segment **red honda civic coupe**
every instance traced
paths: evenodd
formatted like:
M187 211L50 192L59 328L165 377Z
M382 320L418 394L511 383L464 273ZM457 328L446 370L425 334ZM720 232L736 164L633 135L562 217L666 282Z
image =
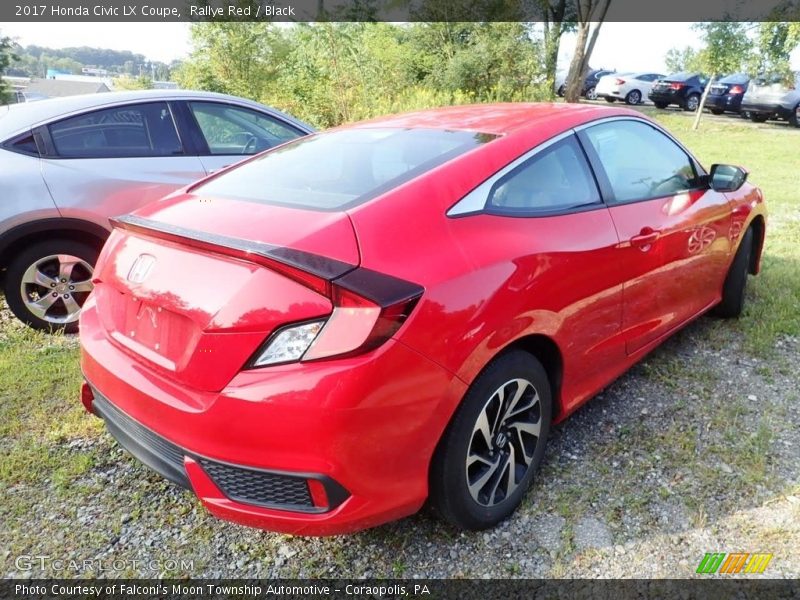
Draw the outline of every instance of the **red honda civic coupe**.
M514 512L536 475L551 425L563 419L679 328L711 309L731 318L741 313L747 276L759 272L766 214L762 193L739 167L715 164L708 171L662 127L629 109L579 105L509 104L452 107L356 123L293 141L198 182L131 215L118 218L95 270L94 289L80 315L84 404L133 455L169 479L192 490L213 514L239 523L294 534L325 535L356 531L415 513L427 501L442 518L464 529L491 527Z

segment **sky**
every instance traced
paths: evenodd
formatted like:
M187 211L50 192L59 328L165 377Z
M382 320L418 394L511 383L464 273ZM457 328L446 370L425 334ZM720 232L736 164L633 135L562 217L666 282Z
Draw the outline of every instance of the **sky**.
M166 62L186 57L190 50L189 23L70 23L68 27L61 23L38 23L0 23L0 33L10 36L23 45L32 44L55 48L86 45L117 50L127 50L144 55L151 60ZM665 71L664 56L670 48L701 45L690 23L629 23L609 22L602 26L591 61L591 67L627 71L642 70ZM566 68L575 42L575 35L567 35L563 38L560 56L560 67ZM793 67L800 70L800 49L793 54Z

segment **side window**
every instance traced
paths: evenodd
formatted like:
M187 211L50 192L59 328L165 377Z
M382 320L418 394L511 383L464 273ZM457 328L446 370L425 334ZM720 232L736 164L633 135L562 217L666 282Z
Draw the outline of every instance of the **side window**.
M190 107L212 155L243 155L254 154L296 138L304 133L278 120L258 112L227 104L211 102L189 102Z
M616 203L649 199L672 195L698 187L697 174L689 157L678 145L658 130L644 123L633 121L615 121L586 128L585 135L597 155L610 183Z
M182 146L169 108L165 102L157 102L116 107L99 110L73 117L51 124L49 129L56 151L60 157L70 158L160 157L182 154Z
M570 136L537 153L497 181L490 191L487 206L492 213L544 213L600 203L600 198L590 169L574 136Z

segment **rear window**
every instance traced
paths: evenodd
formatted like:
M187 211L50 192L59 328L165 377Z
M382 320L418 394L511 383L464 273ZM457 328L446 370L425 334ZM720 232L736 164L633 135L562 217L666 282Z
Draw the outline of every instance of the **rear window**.
M719 80L719 83L728 84L744 84L749 81L749 77L744 74L733 74L723 78Z
M422 129L361 128L337 131L299 139L224 174L192 190L211 196L321 210L342 210L366 201L493 139L494 135L474 132Z
M696 75L692 73L681 72L677 72L679 73L674 73L664 78L669 81L686 81Z

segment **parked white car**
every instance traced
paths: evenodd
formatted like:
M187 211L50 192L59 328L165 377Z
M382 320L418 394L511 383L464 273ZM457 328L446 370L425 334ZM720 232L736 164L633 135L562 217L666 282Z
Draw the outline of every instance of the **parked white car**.
M631 106L642 103L647 96L654 82L666 75L650 72L636 72L634 73L617 73L605 76L600 79L596 87L596 94L598 98L604 98L607 102L624 101Z

